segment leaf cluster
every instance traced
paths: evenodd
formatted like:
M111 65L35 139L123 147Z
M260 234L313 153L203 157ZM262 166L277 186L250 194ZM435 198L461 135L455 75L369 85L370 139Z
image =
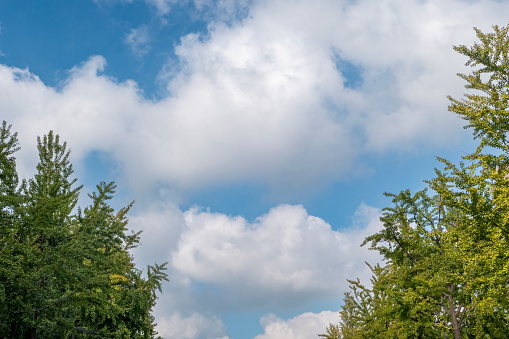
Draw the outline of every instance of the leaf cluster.
M475 139L480 140L473 153L463 156L458 165L439 157L445 168L436 171L436 176L427 182L427 189L413 194L408 190L385 195L392 199L392 207L385 208L380 219L383 224L382 230L366 238L363 244L380 253L384 259L384 266L370 267L374 275L369 286L363 286L359 280L350 281L350 291L345 294L340 324L329 326L326 338L443 338L449 336L456 338L509 338L509 159L509 144L507 136L509 130L509 25L505 27L493 26L493 32L485 33L474 27L479 41L470 47L460 45L453 49L469 58L466 64L472 68L471 74L459 74L467 83L466 87L469 92L460 100L449 97L451 103L448 109L467 121L465 128L471 128Z
M154 318L151 313L157 299L156 291L162 292L162 282L167 280L166 263L148 267L146 278L135 266L129 250L138 246L140 233L127 233L127 214L132 204L116 212L109 204L116 190L116 184L101 182L97 187L97 191L89 195L91 204L83 209L76 207L82 186L76 186L77 179L73 178L73 169L69 159L70 153L65 142L52 132L38 139L39 163L34 177L20 182L16 169L15 153L20 149L16 133L11 133L11 126L4 121L0 130L0 338L87 338L91 336L103 338L154 338L156 334Z

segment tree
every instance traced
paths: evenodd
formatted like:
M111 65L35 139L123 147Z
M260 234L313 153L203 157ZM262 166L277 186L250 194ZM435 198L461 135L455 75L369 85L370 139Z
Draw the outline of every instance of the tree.
M320 334L317 336L322 337L328 339L341 339L342 337L339 326L334 324L329 324L327 328L326 329L326 334Z
M152 338L156 336L154 318L150 313L157 299L156 292L161 290L161 282L167 279L165 264L147 267L147 277L143 279L143 272L135 268L130 250L138 245L140 233L127 233L127 214L132 204L116 212L107 203L115 194L115 183L100 183L97 187L97 192L90 194L91 204L83 210L79 209L75 212L81 186L76 187L66 143L61 143L59 137L52 132L42 138L38 138L39 162L34 178L19 183L14 155L19 149L16 133L11 134L8 124L4 121L0 133L0 262L0 337L7 338L37 337L66 338L89 337L91 333L103 338Z
M453 48L468 58L467 66L474 68L469 75L459 74L467 83L466 88L471 91L460 100L449 97L451 103L448 109L467 121L465 128L471 128L478 145L474 152L463 157L458 165L438 157L445 166L443 170L436 170L436 177L428 181L428 189L412 194L408 190L395 194L389 194L395 207L385 208L381 218L384 228L379 232L366 238L363 245L370 244L370 249L379 251L387 262L383 270L375 272L371 289L367 289L358 281L351 285L352 291L345 294L345 303L341 310L342 321L338 327L343 338L377 337L398 338L439 338L451 335L456 339L469 337L496 338L509 337L509 297L508 293L509 273L509 141L509 25L502 28L493 25L493 32L486 34L475 28L479 42L470 47L461 45ZM385 329L379 325L385 321ZM374 328L379 332L373 335Z

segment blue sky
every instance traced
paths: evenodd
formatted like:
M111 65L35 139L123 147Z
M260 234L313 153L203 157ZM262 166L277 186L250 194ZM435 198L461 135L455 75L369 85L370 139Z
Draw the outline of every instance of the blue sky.
M37 161L35 137L53 130L70 143L77 176L88 193L98 182L114 180L118 183L117 209L136 199L129 222L132 229L144 229L142 244L134 253L140 266L168 260L170 280L155 310L159 333L166 338L308 338L323 332L327 323L337 321L343 292L347 290L346 279L370 277L364 261L377 262L378 255L358 246L364 238L380 229L379 211L390 203L381 193L424 188L423 180L432 177L437 155L454 160L473 149L469 132L462 129L462 121L447 110L447 94L458 98L465 91L457 72L468 72L464 58L452 51L452 45L471 44L476 39L472 27L488 30L492 24L506 25L509 3L502 1L361 0L357 1L235 0L21 0L0 2L0 118L7 120L20 135L22 150L17 157L20 173L30 177Z

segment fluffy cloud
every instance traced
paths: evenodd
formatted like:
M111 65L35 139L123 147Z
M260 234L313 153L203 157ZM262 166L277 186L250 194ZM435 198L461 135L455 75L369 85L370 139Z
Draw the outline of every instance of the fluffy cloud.
M13 125L13 129L20 132L20 139L22 150L18 158L18 164L23 174L29 174L34 167L36 156L35 140L37 135L46 134L51 128L72 146L74 161L83 159L88 152L95 149L114 153L120 157L128 152L126 141L130 140L130 132L132 119L143 107L134 82L117 83L105 76L98 76L97 72L104 70L105 62L104 57L94 56L81 65L70 70L68 78L60 90L46 86L38 77L29 71L0 65L0 104L3 110L3 118Z
M136 229L143 228L142 241L143 245L133 253L141 265L169 260L168 272L171 282L166 285L155 309L159 331L170 338L185 334L192 338L206 338L200 332L220 337L225 335L224 327L214 315L263 309L274 313L306 308L311 304L330 304L331 300L340 301L343 292L349 288L346 279L358 277L365 283L369 283L370 272L364 262L376 263L381 259L376 252L359 247L365 237L380 230L379 210L365 205L359 206L350 228L340 231L334 230L320 218L309 215L302 206L279 205L249 224L244 218L203 211L195 208L182 212L173 204L157 206L130 219L130 224ZM262 322L267 336L284 331L290 333L302 327L309 327L315 334L325 330L324 324L337 321L337 313L323 312L317 315L307 314L286 322L267 315Z
M336 312L324 311L318 314L312 313L305 313L285 321L271 314L266 316L261 319L261 323L264 328L264 333L255 337L255 339L300 339L315 338L320 333L324 333L329 323L338 323L338 313Z
M143 266L157 262L165 262L171 257L171 251L177 248L178 242L185 227L184 213L174 204L153 203L153 206L144 208L142 212L131 217L129 221L130 228L134 231L142 231L141 238L142 244L134 251L137 262Z
M169 95L156 102L145 99L133 81L120 82L101 74L105 66L105 59L97 55L71 70L68 78L58 90L47 86L29 71L0 66L0 100L3 116L19 130L25 150L32 146L36 135L46 133L51 127L72 145L75 159L83 159L90 150L99 150L112 155L132 187L147 187L164 182L175 188L201 187L205 185L248 181L282 187L308 187L338 179L353 171L359 158L366 154L402 151L459 141L461 121L446 111L446 94L459 95L462 85L455 73L463 70L463 59L452 52L451 45L472 42L474 23L486 29L509 10L507 3L487 1L468 2L454 1L379 1L365 0L356 2L279 0L249 2L249 15L227 24L222 21L210 22L208 35L188 34L176 48L179 67L160 73L167 80ZM139 30L132 32L131 41L135 45L143 40ZM20 164L35 158L33 150L25 152ZM357 69L357 76L350 75L353 66Z
M168 339L228 339L225 326L218 317L207 317L201 314L194 313L188 317L182 317L180 314L176 313L168 318L162 317L158 318L158 323L157 330L162 337Z
M269 107L256 107L255 92L248 95L240 91L237 98L225 88L206 78L189 80L176 95L157 102L149 102L141 96L135 83L131 81L120 83L99 73L105 66L104 58L97 56L70 71L69 77L60 90L46 86L30 71L0 66L0 102L4 108L4 118L14 125L14 129L22 132L20 136L24 149L20 158L21 167L32 168L35 157L33 145L36 136L53 129L72 145L74 159L83 159L89 151L96 150L111 153L133 185L141 187L158 182L168 182L179 187L196 187L213 182L238 182L243 179L274 182L285 177L287 184L296 184L297 177L301 183L311 183L324 173L332 174L337 168L337 156L328 156L335 148L345 162L340 166L349 166L354 147L347 147L350 143L345 129L334 124L328 124L328 118L318 111L313 117L298 110L299 102L291 103L291 97L285 100L291 107L276 103L275 97L266 103ZM304 96L307 87L297 90ZM23 163L31 161L30 166Z
M251 307L270 305L279 309L296 305L301 306L314 299L329 298L333 295L341 296L338 292L346 289L346 279L359 276L365 279L369 276L369 270L364 263L366 260L373 263L381 259L377 254L359 246L363 242L364 237L377 231L380 227L378 210L362 205L358 212L358 218L363 220L363 228L344 231L335 231L320 218L310 216L302 206L280 205L259 218L253 223L248 223L243 217L234 217L191 209L184 213L185 225L178 247L172 254L172 264L181 274L201 283L211 284L226 292L219 295L222 305L233 304L244 308L247 303ZM207 295L212 301L217 294Z

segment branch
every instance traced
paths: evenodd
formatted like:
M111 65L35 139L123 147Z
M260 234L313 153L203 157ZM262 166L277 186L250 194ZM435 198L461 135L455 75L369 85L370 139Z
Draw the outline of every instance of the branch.
M75 329L82 332L89 334L93 334L99 331L101 329L93 330L89 330L77 327L74 327L74 329Z
M466 319L474 315L475 314L469 313L466 312L469 311L469 310L475 308L476 304L473 305L468 307L465 307L463 314L460 318L459 323L460 321L460 325L463 324ZM463 303L462 306L464 307Z
M47 276L43 278L33 284L34 285L38 285L46 281L47 281L48 277ZM22 294L28 290L25 289L23 290L21 290L17 292L16 296L18 296Z
M442 255L444 254L443 249L441 245L440 238L437 234L434 238L433 236L432 238L437 245L440 250L440 254Z
M440 316L440 312L432 305L435 304L439 306L442 306L441 303L433 302L428 301L428 302L430 305L430 306L437 317L438 319Z
M406 249L401 243L395 235L392 235L392 236L397 243L407 256L415 263L417 263L417 261Z
M71 296L69 295L64 295L64 296L58 299L43 307L35 310L34 312L38 312L47 308L67 298Z

